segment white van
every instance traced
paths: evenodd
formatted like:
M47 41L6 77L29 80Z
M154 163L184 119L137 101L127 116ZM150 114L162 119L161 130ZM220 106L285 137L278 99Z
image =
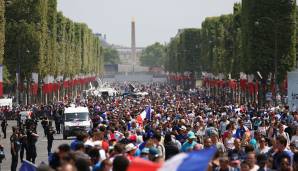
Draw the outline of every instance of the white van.
M70 106L72 107L65 108L64 112L63 121L63 139L67 139L67 137L71 136L75 136L76 134L77 133L81 131L86 131L86 132L92 128L92 122L90 117L88 108L86 107L80 107Z
M31 119L32 112L30 111L21 111L19 114L21 123L23 123L24 124L27 119Z

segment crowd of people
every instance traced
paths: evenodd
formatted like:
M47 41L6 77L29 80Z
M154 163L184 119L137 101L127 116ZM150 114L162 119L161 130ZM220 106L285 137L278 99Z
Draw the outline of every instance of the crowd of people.
M76 103L88 107L92 116L93 128L86 132L79 132L74 140L69 144L62 144L56 149L51 149L55 133L60 133L60 124L64 106L50 107L45 114L39 110L44 117L41 121L45 130L44 134L48 137L49 165L43 164L38 168L42 170L81 171L125 171L133 160L138 157L156 163L163 163L180 153L188 153L213 147L217 147L217 152L209 164L208 170L213 171L268 171L273 170L280 171L298 171L298 112L290 111L288 106L284 105L273 106L269 105L260 107L250 104L233 104L229 101L218 103L211 97L206 96L204 89L197 89L189 91L179 91L169 85L151 83L153 84L135 84L135 89L149 93L144 96L135 96L129 93L119 97L99 98L89 97ZM37 154L35 144L38 139L36 132L36 122L32 121L24 134L22 127L14 127L11 137L12 171L16 170L16 165L18 161L18 152L23 153L20 160L23 160L24 148L27 152L26 159L34 163ZM126 87L121 84L111 84L119 90ZM147 112L145 118L139 117L143 111ZM54 121L56 126L56 132L50 122ZM26 136L26 141L21 140Z

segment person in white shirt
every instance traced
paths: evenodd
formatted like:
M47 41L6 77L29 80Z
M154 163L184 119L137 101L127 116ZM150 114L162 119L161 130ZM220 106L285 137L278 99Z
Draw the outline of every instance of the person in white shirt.
M289 145L290 144L290 140L289 135L286 131L285 133L285 125L281 124L279 124L278 127L278 131L275 138L280 135L285 137L287 140L287 144Z
M235 139L232 135L232 131L228 131L228 133L227 137L224 142L225 148L226 146L227 151L230 151L234 149L235 148L234 141Z
M256 153L257 155L262 154L266 154L270 149L271 148L267 146L267 143L265 138L263 137L261 138L260 138L256 151Z
M226 130L227 125L230 123L227 119L227 116L225 115L224 114L223 119L220 123L220 125L219 130L221 135L223 135Z
M247 155L246 160L248 163L250 170L251 171L258 171L259 167L260 166L256 165L256 154L253 152L249 152Z
M298 147L298 127L296 127L295 134L296 135L293 135L291 139L291 143L295 143L296 147Z

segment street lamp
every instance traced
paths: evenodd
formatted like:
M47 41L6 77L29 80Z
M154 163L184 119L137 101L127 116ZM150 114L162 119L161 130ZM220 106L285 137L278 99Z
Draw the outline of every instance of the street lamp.
M25 77L24 81L25 91L25 105L28 105L28 97L27 99L28 95L28 85L26 77Z
M278 44L277 39L277 35L278 31L277 26L278 23L273 20L272 18L268 17L262 17L258 19L255 23L256 26L260 25L260 21L263 20L265 20L271 22L272 26L273 26L274 36L274 82L276 90L275 91L275 104L277 104L276 93L277 95L277 49L278 47L277 42Z
M40 79L39 82L39 86L40 96L40 100L39 98L40 103L43 103L43 92L42 91L44 90L42 90L44 82L43 83L43 79Z

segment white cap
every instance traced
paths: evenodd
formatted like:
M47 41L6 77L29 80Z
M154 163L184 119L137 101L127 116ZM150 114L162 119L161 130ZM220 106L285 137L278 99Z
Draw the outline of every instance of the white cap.
M125 148L126 153L127 152L137 149L137 148L134 144L130 143L126 145Z

